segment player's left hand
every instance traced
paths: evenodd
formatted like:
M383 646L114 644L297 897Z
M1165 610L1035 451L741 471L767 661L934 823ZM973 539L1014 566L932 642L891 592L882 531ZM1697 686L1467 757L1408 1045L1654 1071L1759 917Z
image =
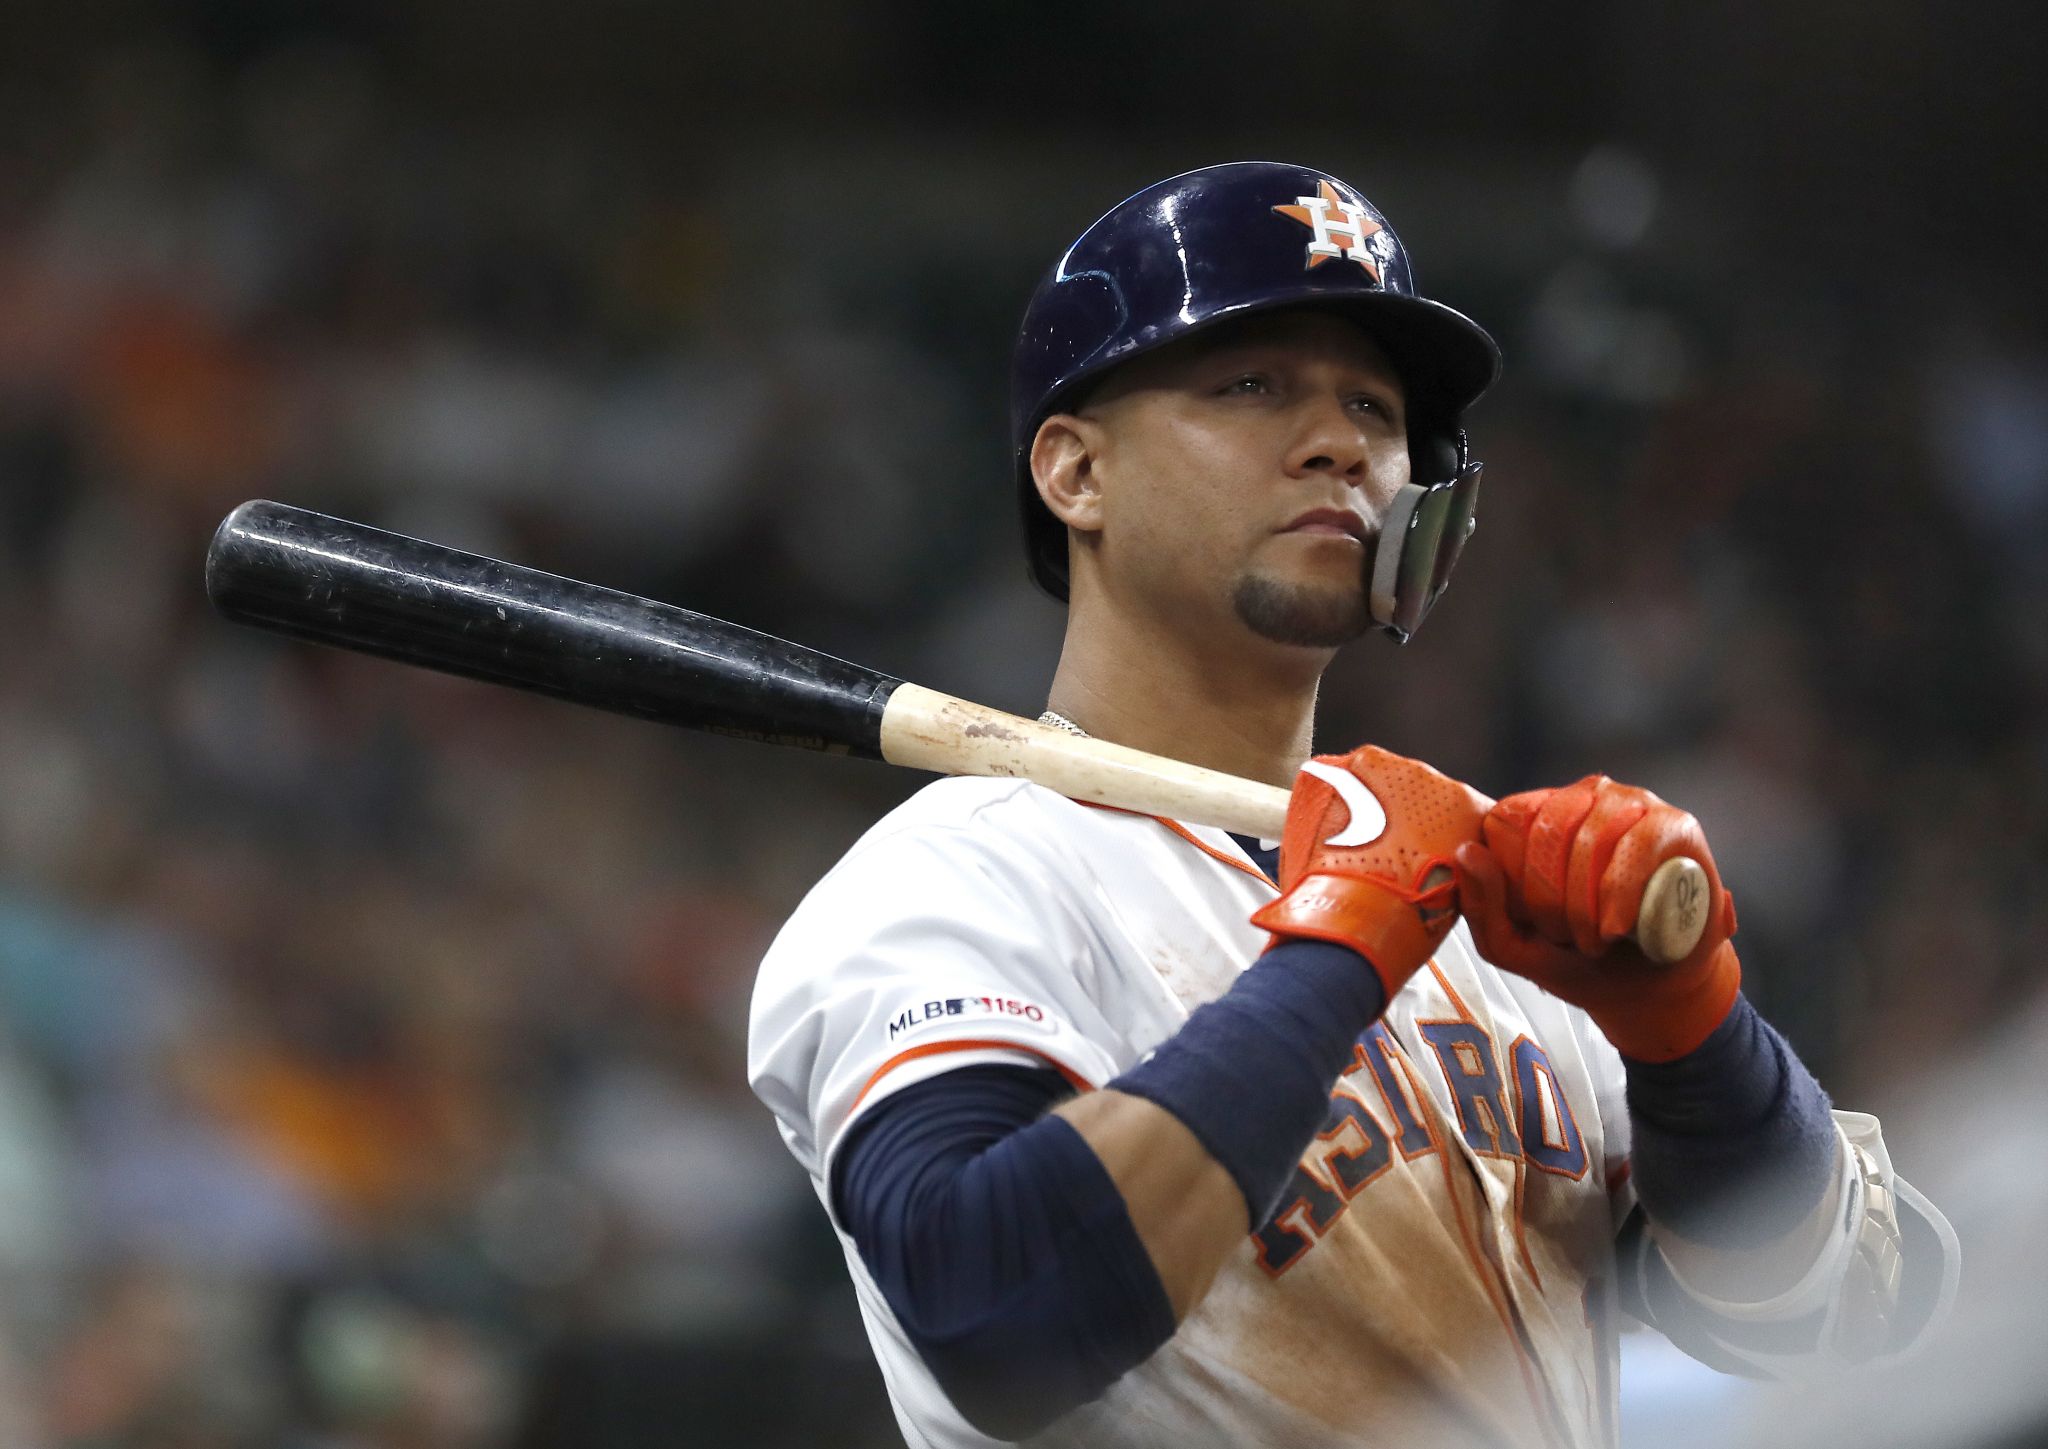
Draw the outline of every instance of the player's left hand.
M1730 940L1736 924L1733 902L1722 883L1698 821L1645 790L1593 774L1567 787L1514 794L1497 802L1483 821L1484 846L1467 843L1455 851L1459 904L1482 956L1586 1010L1620 1052L1639 1060L1665 1062L1698 1047L1726 1017L1739 988L1740 966ZM1646 885L1658 866L1677 855L1691 856L1704 868L1712 894L1706 927L1691 954L1666 966L1651 961L1630 939Z

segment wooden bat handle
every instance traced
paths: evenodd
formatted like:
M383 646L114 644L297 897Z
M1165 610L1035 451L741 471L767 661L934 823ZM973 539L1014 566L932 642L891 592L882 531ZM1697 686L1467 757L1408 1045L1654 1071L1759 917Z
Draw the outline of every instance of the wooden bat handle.
M881 753L887 762L940 773L1024 778L1077 800L1220 827L1236 833L1278 839L1287 813L1287 790L1101 740L1086 737L907 682L895 687L881 715Z
M1282 834L1289 798L1287 790L1070 732L906 682L895 686L881 719L881 753L886 762L940 773L1025 778L1074 799L1216 827L1257 838L1276 839ZM1668 861L1651 876L1634 933L1639 945L1653 960L1669 963L1690 953L1705 928L1709 894L1705 872L1696 861L1682 857Z

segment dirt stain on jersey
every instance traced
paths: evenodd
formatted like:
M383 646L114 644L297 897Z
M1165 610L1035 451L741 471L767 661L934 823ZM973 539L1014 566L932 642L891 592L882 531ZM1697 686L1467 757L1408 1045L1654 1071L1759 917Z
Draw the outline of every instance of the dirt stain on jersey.
M1241 963L1221 956L1212 949L1184 949L1172 942L1155 943L1148 953L1148 963L1161 982L1186 1011L1192 1012L1195 1008L1219 997L1227 990L1243 969Z

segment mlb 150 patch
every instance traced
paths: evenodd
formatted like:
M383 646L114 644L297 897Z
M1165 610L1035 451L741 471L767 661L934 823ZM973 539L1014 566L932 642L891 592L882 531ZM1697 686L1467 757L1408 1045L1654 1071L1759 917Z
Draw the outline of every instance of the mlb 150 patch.
M1057 1031L1057 1021L1042 1006L1018 998L992 995L967 995L929 999L901 1010L889 1022L889 1034L891 1042L943 1025L957 1026L972 1021L990 1023L999 1021L1036 1030L1049 1035Z

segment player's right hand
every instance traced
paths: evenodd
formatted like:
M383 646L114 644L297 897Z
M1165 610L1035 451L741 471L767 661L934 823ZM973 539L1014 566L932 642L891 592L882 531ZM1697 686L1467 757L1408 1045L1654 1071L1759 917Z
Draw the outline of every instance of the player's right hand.
M1280 897L1250 917L1279 940L1307 938L1337 942L1360 952L1375 969L1391 998L1437 949L1458 918L1453 853L1460 844L1480 841L1487 801L1474 790L1424 764L1369 745L1342 756L1318 756L1304 764L1292 792L1279 856Z

